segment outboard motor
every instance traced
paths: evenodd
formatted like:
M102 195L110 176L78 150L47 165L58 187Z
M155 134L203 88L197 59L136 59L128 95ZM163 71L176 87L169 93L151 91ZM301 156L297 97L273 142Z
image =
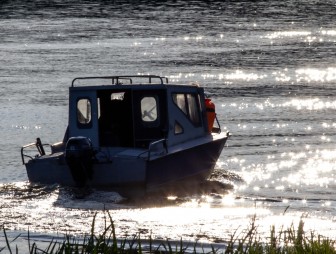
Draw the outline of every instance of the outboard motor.
M74 181L78 187L84 187L89 179L92 179L93 170L92 169L92 163L94 153L91 141L89 138L79 136L77 137L72 137L67 141L65 153L65 159L69 167Z

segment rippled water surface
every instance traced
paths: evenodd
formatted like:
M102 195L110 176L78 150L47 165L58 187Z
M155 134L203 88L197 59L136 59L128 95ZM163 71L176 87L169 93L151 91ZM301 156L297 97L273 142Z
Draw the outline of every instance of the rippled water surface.
M107 209L114 219L119 237L140 232L161 239L176 239L197 240L213 243L223 242L238 228L247 226L256 213L260 231L268 233L271 225L290 225L305 217L305 230L315 230L324 235L336 237L336 175L335 121L336 99L336 67L335 63L336 37L335 3L331 1L224 1L128 1L39 1L1 1L0 7L0 111L2 142L0 149L1 162L0 193L0 222L13 231L30 231L42 234L69 232L78 235L89 232L93 217L97 213L97 228L102 226ZM198 82L214 100L221 127L232 134L216 166L216 180L234 186L228 192L217 195L193 195L173 201L145 200L126 204L118 193L97 191L82 200L75 200L68 189L57 186L33 186L28 184L26 173L20 159L20 147L39 137L46 143L53 143L62 139L67 123L68 88L72 79L78 76L145 74L165 75L173 82Z

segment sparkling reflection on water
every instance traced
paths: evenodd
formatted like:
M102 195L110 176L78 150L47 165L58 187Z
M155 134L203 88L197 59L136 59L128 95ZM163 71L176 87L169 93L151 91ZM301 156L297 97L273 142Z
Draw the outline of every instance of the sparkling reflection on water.
M238 197L232 193L225 195L206 195L190 197L177 201L158 200L142 201L141 205L130 202L126 202L116 193L110 192L96 191L83 199L75 199L71 190L57 186L34 186L23 183L14 184L1 186L1 204L2 216L1 221L7 230L38 232L43 233L66 233L80 237L90 233L92 223L95 217L95 231L98 235L104 229L108 220L107 210L113 218L117 234L120 238L125 237L131 237L140 233L142 237L148 239L150 235L155 239L175 239L182 238L187 241L195 241L217 243L229 240L233 233L243 235L255 217L259 232L268 236L272 225L279 229L298 225L300 218L304 218L306 229L317 230L320 235L335 236L335 226L324 220L323 216L311 217L305 209L312 200L284 199L273 200L259 197L254 198ZM300 211L293 212L287 211L288 206L300 207ZM326 201L320 206L332 206L332 201ZM274 207L278 207L279 212L274 212Z
M203 1L168 1L157 3L153 1L142 1L138 5L127 3L112 5L102 1L71 2L63 3L56 0L54 5L38 1L17 4L3 3L0 9L0 62L0 113L2 136L1 156L0 219L9 229L51 233L56 231L82 234L89 231L95 212L98 227L103 227L104 209L109 210L116 223L119 236L140 232L159 238L186 239L218 242L228 238L235 229L247 226L256 214L261 231L268 233L270 225L287 226L305 217L305 229L316 229L320 234L336 236L335 227L335 144L336 72L334 60L336 33L334 26L334 3L325 2L314 5L309 1L227 2L215 1L210 5ZM30 186L19 157L20 146L31 142L37 137L50 144L62 139L67 123L68 87L73 77L81 76L143 74L149 73L167 76L173 82L197 82L204 87L215 103L218 117L223 130L232 134L216 166L216 171L227 176L223 181L232 184L235 188L223 196L208 193L162 203L155 200L153 205L121 203L117 193L96 191L83 200L73 199L70 191L60 186Z

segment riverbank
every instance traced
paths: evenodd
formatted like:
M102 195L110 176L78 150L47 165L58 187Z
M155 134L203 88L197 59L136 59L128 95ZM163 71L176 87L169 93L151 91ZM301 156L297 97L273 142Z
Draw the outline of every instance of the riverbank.
M92 222L91 230L84 235L79 237L68 235L41 235L26 233L21 233L16 236L6 230L4 225L2 239L2 242L6 244L0 247L0 252L19 253L116 253L222 253L309 253L336 253L336 241L318 234L318 232L305 232L304 227L304 220L300 220L297 226L293 224L288 228L284 228L276 229L274 225L270 229L269 235L265 237L258 233L258 225L256 222L256 217L252 217L249 227L241 230L238 226L232 233L231 237L226 242L218 243L186 242L182 240L160 239L142 238L141 232L135 235L128 236L123 239L118 239L115 230L115 224L110 214L106 211L105 216L105 226L104 230L100 232L96 232L95 221L95 216Z

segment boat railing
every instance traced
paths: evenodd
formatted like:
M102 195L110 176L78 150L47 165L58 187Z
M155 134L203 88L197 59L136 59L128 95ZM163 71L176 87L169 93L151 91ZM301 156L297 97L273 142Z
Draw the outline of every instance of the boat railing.
M111 85L123 85L122 81L128 81L128 84L133 84L133 79L143 79L147 80L146 84L154 84L152 80L157 80L159 81L161 85L168 84L168 79L167 77L163 77L156 75L129 75L131 76L126 75L124 76L100 76L78 77L72 80L72 87L74 87L76 82L80 80L97 80L101 79L106 80L111 80Z
M166 139L159 139L161 140L154 141L149 144L148 152L148 156L147 158L148 162L151 158L151 156L154 152L159 153L168 153L167 142L166 144Z
M35 143L31 143L26 145L21 148L21 155L22 163L26 165L25 158L34 159L34 157L32 155L28 155L25 151L27 149L34 147L34 151L38 151L38 154L34 156L36 157L42 156L46 154L45 151L44 146L48 146L52 147L48 144L42 144L42 143L40 139L41 138L37 138ZM36 150L35 149L36 147Z
M221 127L219 121L217 117L217 116L216 114L215 118L217 126L214 126L212 129L212 133L215 133L220 134L221 132Z

